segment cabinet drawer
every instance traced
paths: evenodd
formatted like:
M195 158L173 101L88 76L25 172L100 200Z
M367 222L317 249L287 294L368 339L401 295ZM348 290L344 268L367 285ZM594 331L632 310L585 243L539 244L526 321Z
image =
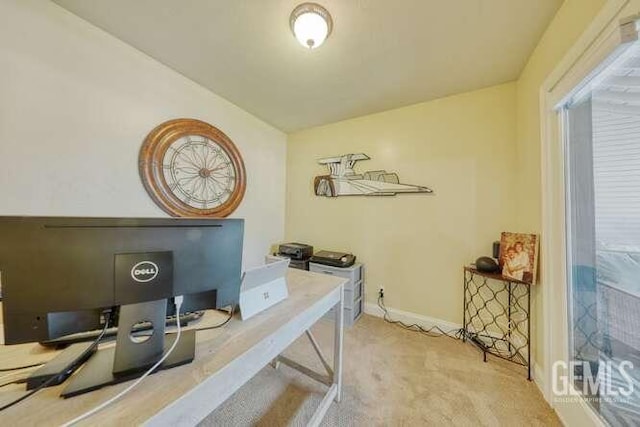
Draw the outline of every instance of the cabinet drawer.
M353 300L357 300L363 296L363 283L362 281L358 281L353 287Z
M351 327L359 318L362 314L363 304L363 299L359 299L354 302L352 307L343 307L343 322L345 327ZM331 321L335 321L335 312L336 308L334 307L323 317L326 319Z
M344 292L344 307L347 308L353 308L354 304L354 294L352 290L345 289Z
M348 279L352 279L352 271L348 270L344 270L316 264L310 263L309 271L314 272L342 277Z
M363 308L364 300L361 298L356 301L355 306L352 312L352 316L350 319L350 326L361 316L363 312Z
M314 272L342 277L350 280L348 286L352 286L359 281L363 279L362 274L362 264L356 263L353 267L343 268L333 267L315 263L309 263L309 271Z
M362 297L362 284L360 281L357 285L352 288L345 286L344 293L344 308L354 308L354 302Z

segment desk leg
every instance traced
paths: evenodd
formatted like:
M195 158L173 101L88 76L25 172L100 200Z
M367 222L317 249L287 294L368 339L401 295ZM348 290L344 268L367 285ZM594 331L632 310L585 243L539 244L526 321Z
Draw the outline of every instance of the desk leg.
M344 287L341 287L340 296L340 302L336 305L335 318L334 352L333 383L337 388L337 393L335 397L335 402L340 402L342 397L342 367L343 345L343 328L344 306Z
M276 370L279 368L280 362L278 358L276 358L272 360L270 364L271 364L272 368Z
M334 348L333 371L329 378L331 382L329 389L307 425L309 427L319 427L323 418L333 401L340 402L342 397L342 366L343 344L343 320L344 298L344 289L342 285L340 288L340 301L334 306L335 314ZM283 362L287 363L286 358L280 357Z

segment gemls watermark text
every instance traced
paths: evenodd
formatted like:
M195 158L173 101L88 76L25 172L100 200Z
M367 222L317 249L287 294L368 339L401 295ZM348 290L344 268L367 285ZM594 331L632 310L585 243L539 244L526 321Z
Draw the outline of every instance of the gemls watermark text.
M591 362L587 361L572 361L568 363L564 361L556 361L552 366L553 383L552 388L555 402L575 402L579 400L584 400L592 402L622 402L630 398L634 391L634 383L630 373L633 369L633 364L630 360L615 364L610 361Z

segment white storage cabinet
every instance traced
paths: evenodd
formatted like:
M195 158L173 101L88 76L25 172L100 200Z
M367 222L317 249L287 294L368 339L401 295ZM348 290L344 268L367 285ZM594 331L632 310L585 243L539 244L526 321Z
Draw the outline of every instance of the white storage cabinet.
M353 325L363 313L364 293L364 273L363 264L357 263L350 267L344 268L335 267L311 262L309 265L309 271L319 273L341 277L348 279L344 287L344 326L349 327ZM333 309L324 317L334 319Z

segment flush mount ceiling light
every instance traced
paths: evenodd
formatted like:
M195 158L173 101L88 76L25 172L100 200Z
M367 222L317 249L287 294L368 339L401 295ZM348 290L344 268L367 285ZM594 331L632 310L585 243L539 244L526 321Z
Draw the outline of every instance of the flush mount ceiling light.
M331 32L333 24L332 19L328 11L320 5L315 3L304 3L297 6L292 12L290 18L290 27L297 40L305 47L310 49L314 49L320 46L324 42Z

